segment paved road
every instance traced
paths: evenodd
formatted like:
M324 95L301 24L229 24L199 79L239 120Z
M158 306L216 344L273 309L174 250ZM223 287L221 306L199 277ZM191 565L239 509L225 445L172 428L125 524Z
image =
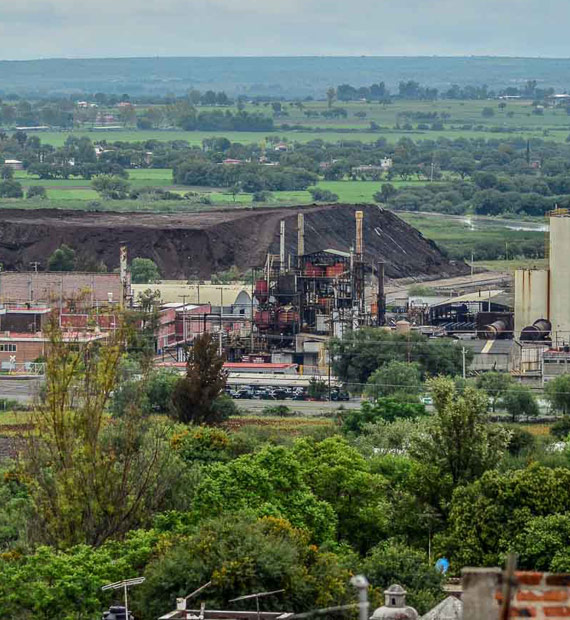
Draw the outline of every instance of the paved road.
M0 378L0 398L15 400L22 402L28 402L34 399L39 392L42 380L37 378L19 377L11 377L5 376Z
M240 399L235 401L239 409L244 412L259 413L266 407L284 405L296 413L303 416L320 415L327 413L333 413L342 406L345 409L355 409L360 407L361 399L352 399L348 401L339 402L335 401L330 402L326 401L321 402L313 401L274 400Z

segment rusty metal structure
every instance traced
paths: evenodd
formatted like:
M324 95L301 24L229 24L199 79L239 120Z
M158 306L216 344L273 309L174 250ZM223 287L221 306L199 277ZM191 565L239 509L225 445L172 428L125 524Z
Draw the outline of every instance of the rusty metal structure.
M377 316L373 317L365 304L365 271L363 233L364 220L362 211L356 211L355 216L355 232L353 249L349 252L326 248L316 252L305 254L304 214L299 214L297 220L297 241L298 255L293 257L285 255L286 241L285 221L281 221L280 232L279 255L268 254L263 272L263 277L257 280L254 290L257 307L254 317L254 324L259 335L266 338L269 345L277 341L281 344L287 341L291 342L298 333L310 333L341 337L345 329L355 329L362 325L376 323L383 315L385 304L383 300L383 263L381 270L382 276L379 284Z

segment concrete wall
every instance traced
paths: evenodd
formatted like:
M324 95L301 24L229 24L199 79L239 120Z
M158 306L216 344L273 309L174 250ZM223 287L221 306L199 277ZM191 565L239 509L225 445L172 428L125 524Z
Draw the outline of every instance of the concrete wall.
M49 303L55 306L59 305L60 297L64 301L72 299L76 299L82 296L86 302L91 304L108 302L110 293L113 302L120 304L122 289L119 273L85 273L73 272L65 273L43 272L2 272L0 276L0 301L9 302L23 302L32 301Z

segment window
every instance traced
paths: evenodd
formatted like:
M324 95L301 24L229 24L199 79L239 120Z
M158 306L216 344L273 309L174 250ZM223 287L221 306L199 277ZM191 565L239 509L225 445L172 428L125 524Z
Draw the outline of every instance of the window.
M17 350L17 345L15 344L0 344L0 352L16 352Z

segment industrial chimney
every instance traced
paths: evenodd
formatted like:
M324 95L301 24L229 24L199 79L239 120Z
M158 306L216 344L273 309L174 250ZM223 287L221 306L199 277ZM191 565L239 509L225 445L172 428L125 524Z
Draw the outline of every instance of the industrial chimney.
M128 293L128 277L127 273L128 267L128 260L127 245L120 245L120 273L121 295L121 305L124 307L126 304Z
M363 211L356 211L355 215L356 223L356 252L357 260L362 260L363 250Z
M285 234L285 220L281 220L280 225L280 273L284 273L286 269Z
M305 255L304 236L304 214L299 212L297 220L297 229L298 237L297 250L297 254L299 257Z

